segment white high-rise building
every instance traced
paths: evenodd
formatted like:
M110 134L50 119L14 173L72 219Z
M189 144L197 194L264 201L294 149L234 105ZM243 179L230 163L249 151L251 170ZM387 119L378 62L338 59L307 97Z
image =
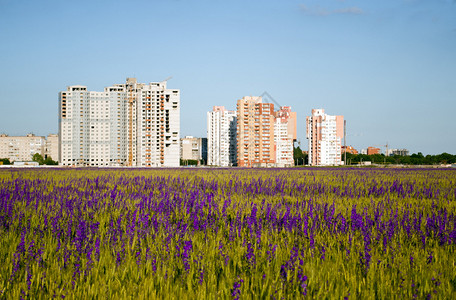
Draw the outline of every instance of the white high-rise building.
M296 112L292 112L290 106L284 106L279 110L275 112L274 133L274 139L276 150L276 166L281 167L290 167L294 165L293 152L293 143L296 138L296 126L297 116Z
M127 113L128 106L125 88L118 86L106 87L103 92L88 91L86 86L68 86L67 91L60 92L59 99L59 121L60 155L59 162L63 165L102 166L115 166L126 165L127 159L127 139L128 125Z
M312 109L312 116L306 118L307 132L307 138L309 142L309 146L308 159L309 165L321 166L338 165L342 165L341 155L344 121L342 116L333 116L325 114L323 109Z
M236 129L237 123L236 111L227 111L224 106L214 106L213 111L207 112L207 147L208 165L217 166L222 166L224 167L236 165L237 158L236 137Z
M136 116L133 112L133 118L136 118L136 128L133 128L133 133L136 145L136 151L132 156L136 158L136 166L157 167L163 166L168 167L178 167L180 163L180 91L175 89L167 89L166 85L166 81L143 84L136 83L136 79L131 78L126 81L133 88L136 107Z
M110 87L106 87L103 92L96 92L88 91L86 86L71 86L59 94L59 121L60 155L59 162L63 165L112 166L179 166L179 132L180 122L179 117L180 95L178 90L166 90L166 82L145 84L137 83L135 78L127 78L127 82L123 84L116 84Z

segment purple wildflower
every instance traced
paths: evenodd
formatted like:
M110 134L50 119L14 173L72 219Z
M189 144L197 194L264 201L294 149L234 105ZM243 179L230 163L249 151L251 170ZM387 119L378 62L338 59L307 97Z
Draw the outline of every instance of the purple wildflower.
M232 291L231 292L232 297L236 300L238 300L241 294L240 288L243 281L242 279L238 280L240 281L234 282Z

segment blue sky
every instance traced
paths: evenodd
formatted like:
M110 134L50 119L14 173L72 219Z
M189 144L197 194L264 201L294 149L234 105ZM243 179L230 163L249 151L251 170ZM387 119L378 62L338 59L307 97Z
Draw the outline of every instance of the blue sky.
M115 83L122 83L126 77L137 77L140 82L160 81L172 75L167 87L181 89L181 135L206 136L206 113L216 104L235 110L236 100L244 96L261 94L266 91L281 105L290 105L298 114L298 137L304 150L308 148L305 133L305 118L313 108L324 108L328 114L343 115L347 121L348 144L360 149L387 143L394 148L407 148L412 152L421 152L425 154L456 153L456 0L411 0L359 1L343 0L222 1L218 0L144 1L64 1L0 0L0 101L1 105L0 134L21 135L31 132L42 135L58 131L58 93L69 85L80 84L88 86L89 90L98 90Z

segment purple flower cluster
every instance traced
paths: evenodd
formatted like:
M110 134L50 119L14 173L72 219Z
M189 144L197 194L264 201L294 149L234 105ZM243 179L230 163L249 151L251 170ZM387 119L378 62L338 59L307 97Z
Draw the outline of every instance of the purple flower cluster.
M242 283L244 282L243 279L238 279L238 281L234 282L233 287L231 291L231 296L234 298L232 299L238 300L241 294L240 288Z

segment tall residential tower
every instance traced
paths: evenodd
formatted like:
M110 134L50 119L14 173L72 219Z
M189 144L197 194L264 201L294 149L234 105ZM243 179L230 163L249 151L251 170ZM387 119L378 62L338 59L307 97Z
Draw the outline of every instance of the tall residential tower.
M127 78L126 83L106 87L103 92L88 91L86 86L69 86L66 91L60 92L59 97L59 135L60 155L59 162L63 165L104 166L144 166L148 167L159 166L179 166L180 96L179 90L170 90L166 88L166 82L151 83L147 84L137 83L135 78Z
M289 167L294 165L293 154L293 144L297 137L297 133L296 129L297 123L297 116L296 112L291 112L291 107L287 106L283 106L281 109L275 112L274 134L274 138L276 153L276 165L279 167Z
M227 111L224 106L214 106L213 111L207 112L207 142L208 154L207 152L208 165L225 167L237 165L236 130L236 124L237 122L236 111Z
M312 109L312 116L306 118L307 132L306 136L309 143L309 150L308 159L309 165L319 166L338 165L342 165L341 153L344 124L343 116L333 116L325 114L323 109Z
M274 137L274 104L270 103L263 103L261 97L244 97L237 101L237 156L238 166L243 167L254 167L273 166L276 162L275 156Z

